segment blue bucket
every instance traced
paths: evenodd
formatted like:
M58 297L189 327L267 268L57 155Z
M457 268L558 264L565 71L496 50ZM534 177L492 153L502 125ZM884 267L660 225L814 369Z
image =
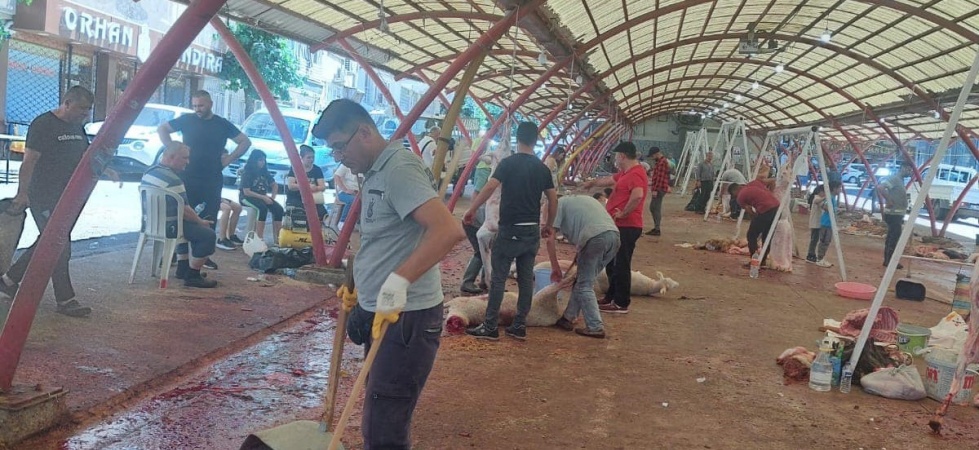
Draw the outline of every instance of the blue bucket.
M535 281L534 293L536 294L538 292L551 284L550 277L552 272L550 268L539 268L534 271Z

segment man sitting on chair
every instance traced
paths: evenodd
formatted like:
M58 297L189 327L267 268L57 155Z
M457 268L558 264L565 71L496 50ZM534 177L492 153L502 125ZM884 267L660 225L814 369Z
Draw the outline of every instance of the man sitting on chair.
M190 148L177 140L167 145L158 164L149 168L142 177L141 185L161 188L179 196L184 200L183 221L183 238L188 241L193 252L193 259L189 254L188 243L180 243L177 247L177 261L176 278L184 280L184 285L189 287L212 288L217 285L217 281L206 279L201 273L201 269L208 257L215 252L216 235L212 227L212 221L202 219L189 204L184 184L177 174L189 164ZM167 217L168 221L177 216L176 208L168 200L167 209Z

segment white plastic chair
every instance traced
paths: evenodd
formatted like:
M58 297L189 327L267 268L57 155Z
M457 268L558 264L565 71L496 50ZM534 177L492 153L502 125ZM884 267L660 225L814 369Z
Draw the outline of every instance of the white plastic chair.
M132 265L129 283L133 283L137 266L146 242L153 242L153 257L152 276L160 276L160 289L166 289L169 273L171 260L178 244L184 242L183 233L183 212L185 204L180 196L168 190L151 186L140 186L139 191L142 204L142 230L140 234L134 259ZM168 199L175 201L177 210L176 225L176 237L167 237L167 207Z

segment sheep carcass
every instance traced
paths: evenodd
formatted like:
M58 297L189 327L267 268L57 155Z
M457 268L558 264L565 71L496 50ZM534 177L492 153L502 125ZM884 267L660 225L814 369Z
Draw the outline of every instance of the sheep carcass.
M570 293L568 289L573 282L570 278L560 283L551 284L535 294L532 300L531 310L527 315L526 326L550 326L554 325L566 309ZM445 322L445 331L450 334L458 334L463 332L468 328L474 327L484 322L488 295L470 297L457 297L445 303L447 310ZM499 325L503 326L510 325L516 314L518 293L505 292L499 315Z
M968 335L958 359L956 371L951 383L951 389L936 412L929 425L935 433L940 433L948 407L961 388L967 366L970 364L979 362L979 263L973 268L970 289L970 293L972 301L968 322ZM974 404L978 400L974 398Z
M498 232L499 226L501 194L502 189L498 186L485 204L484 220L481 226L477 232L477 239L479 246L481 258L483 261L483 280L491 280L492 273L491 252L493 242ZM509 151L508 138L504 142L497 147L494 151L489 152L481 158L491 166L491 176L496 169L499 163Z
M667 278L662 272L656 271L657 279L653 279L645 275L638 271L632 271L632 285L631 294L639 296L652 296L664 294L670 290L675 289L679 286L679 283L670 278ZM594 284L594 289L598 297L604 296L608 289L609 283L606 273L602 269L599 273ZM562 270L565 280L576 275L576 270L570 267L573 262L565 260L559 260L558 262ZM549 269L552 267L550 262L542 262L534 266L534 271L541 269ZM511 268L514 272L516 268Z

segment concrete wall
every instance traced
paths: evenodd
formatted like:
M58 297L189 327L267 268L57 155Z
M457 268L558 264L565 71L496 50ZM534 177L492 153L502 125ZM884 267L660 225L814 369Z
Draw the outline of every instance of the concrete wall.
M673 115L662 115L645 121L636 125L633 129L633 135L632 140L643 153L648 152L649 148L656 145L670 157L679 158L687 131L698 132L700 127L680 124ZM708 119L704 124L708 130L708 144L713 146L721 124Z

